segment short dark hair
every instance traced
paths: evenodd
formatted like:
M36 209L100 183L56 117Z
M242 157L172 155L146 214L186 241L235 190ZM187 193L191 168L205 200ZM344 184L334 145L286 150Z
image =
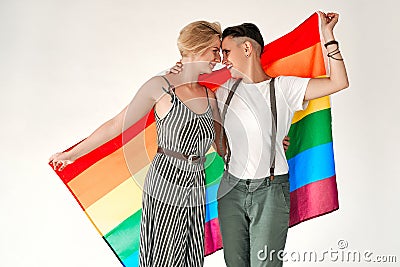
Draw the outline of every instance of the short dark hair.
M236 26L232 26L225 29L222 34L222 40L227 37L229 36L234 37L247 37L252 39L258 43L261 47L261 54L263 51L264 45L264 41L260 31L258 27L255 24L251 23L245 23Z

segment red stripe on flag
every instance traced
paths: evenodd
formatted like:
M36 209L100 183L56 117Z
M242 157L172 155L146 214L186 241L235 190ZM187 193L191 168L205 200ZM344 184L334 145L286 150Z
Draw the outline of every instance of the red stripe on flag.
M329 213L338 209L339 208L338 199L338 194L336 182L336 175L304 186L290 193L290 199L291 203L290 212L290 221L289 225L291 227L301 222Z
M204 252L205 256L209 255L215 252L223 247L221 234L220 233L220 227L218 218L215 218L205 223L205 229L204 227L205 233L204 242L205 250Z
M214 91L223 84L229 79L231 78L231 75L229 70L225 67L225 68L215 71L209 74L203 74L199 76L199 84L205 86L213 91Z
M301 24L291 32L272 42L268 44L264 47L264 51L261 57L261 62L263 66L268 65L280 59L296 53L312 46L320 42L319 27L319 16L316 12L305 21Z

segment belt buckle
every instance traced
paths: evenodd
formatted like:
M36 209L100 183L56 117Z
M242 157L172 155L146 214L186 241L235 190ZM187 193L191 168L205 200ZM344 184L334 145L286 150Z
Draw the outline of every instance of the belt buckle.
M193 157L196 157L196 155L189 155L188 158L188 162L191 166L193 163Z

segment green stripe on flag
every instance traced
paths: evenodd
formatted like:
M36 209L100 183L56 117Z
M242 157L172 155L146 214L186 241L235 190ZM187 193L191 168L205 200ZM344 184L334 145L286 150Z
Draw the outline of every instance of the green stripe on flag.
M219 182L224 170L224 164L223 159L215 152L213 152L206 155L205 170L206 180L205 182L207 187L211 186Z
M120 258L122 261L128 257L133 254L133 252L138 250L139 248L140 225L141 216L143 210L141 209L129 217L116 227L104 236L107 241L113 248L115 252Z
M290 145L286 153L286 156L288 160L292 158L298 154L306 150L319 145L328 143L332 142L331 119L331 109L329 108L327 109L321 110L308 115L299 121L291 125L288 136L290 137Z

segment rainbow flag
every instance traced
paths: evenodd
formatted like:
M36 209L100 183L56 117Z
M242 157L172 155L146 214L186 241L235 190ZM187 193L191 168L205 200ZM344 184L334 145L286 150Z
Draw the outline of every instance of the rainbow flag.
M141 211L142 185L151 161L157 149L155 118L152 110L138 122L113 139L80 158L57 174L65 184L104 240L120 261L123 266L133 267L138 265L139 238ZM290 131L291 145L287 153L290 169L291 195L291 226L311 218L336 210L338 205L332 144L330 107L329 98L325 97L310 102L307 110L296 113ZM324 77L327 73L325 56L321 47L318 14L315 13L292 32L265 46L265 52L262 57L262 63L269 76L286 75L293 75L305 77ZM205 241L205 256L222 248L222 241L219 229L216 194L223 171L223 161L212 148L206 155L206 204ZM202 83L214 89L230 78L229 70L223 69L201 77Z

